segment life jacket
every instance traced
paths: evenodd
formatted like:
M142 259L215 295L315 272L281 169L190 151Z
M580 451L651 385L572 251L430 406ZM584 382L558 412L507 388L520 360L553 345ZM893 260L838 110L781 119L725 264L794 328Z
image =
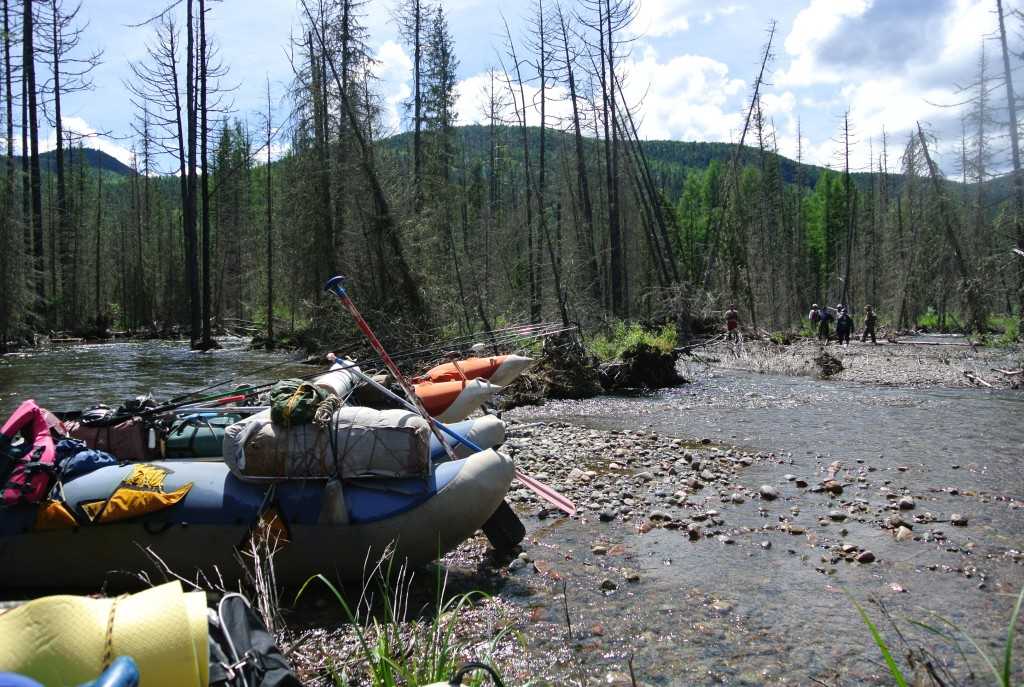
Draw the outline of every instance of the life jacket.
M55 427L63 431L63 426L52 414L38 406L34 400L25 400L0 429L0 451L3 455L8 468L0 477L3 481L0 491L0 505L9 506L24 503L37 503L43 499L55 478L57 467L57 453L50 427ZM13 440L20 434L25 441L21 448L12 446Z

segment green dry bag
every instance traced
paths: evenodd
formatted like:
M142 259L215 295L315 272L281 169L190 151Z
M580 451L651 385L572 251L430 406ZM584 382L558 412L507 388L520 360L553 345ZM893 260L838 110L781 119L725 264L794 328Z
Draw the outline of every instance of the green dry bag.
M272 388L270 393L272 422L285 427L289 427L311 422L315 414L317 406L328 397L328 393L324 390L309 382L298 379L285 379L277 382Z

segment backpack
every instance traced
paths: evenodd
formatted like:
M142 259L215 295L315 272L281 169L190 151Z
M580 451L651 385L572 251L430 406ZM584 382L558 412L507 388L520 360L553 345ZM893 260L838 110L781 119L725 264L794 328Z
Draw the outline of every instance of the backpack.
M328 393L312 383L296 379L286 379L276 382L270 391L271 411L271 419L273 423L286 427L308 423L313 420L317 407L327 398Z
M210 661L209 672L209 687L303 687L276 645L273 637L244 596L236 593L228 593L221 598L214 609L209 609L208 618Z
M25 400L0 429L0 505L13 505L23 503L38 503L46 496L55 478L57 470L57 454L51 428L63 428L60 423L52 414L38 406L33 400ZM15 444L15 439L20 437L22 441Z
M809 314L809 320L813 323L817 323L820 318L818 310L812 309Z

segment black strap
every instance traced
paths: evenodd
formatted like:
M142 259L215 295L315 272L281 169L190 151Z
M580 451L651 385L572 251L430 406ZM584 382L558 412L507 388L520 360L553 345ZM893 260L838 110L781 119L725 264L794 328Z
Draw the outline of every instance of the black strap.
M504 687L503 683L495 670L490 665L479 662L468 662L459 668L453 675L448 684L454 686L461 685L464 677L468 674L477 670L481 670L487 673L497 687Z

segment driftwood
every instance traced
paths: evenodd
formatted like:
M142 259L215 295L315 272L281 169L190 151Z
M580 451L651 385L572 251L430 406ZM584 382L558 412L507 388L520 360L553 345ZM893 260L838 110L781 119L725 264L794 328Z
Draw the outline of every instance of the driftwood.
M979 377L964 370L963 372L964 376L968 378L971 382L982 385L988 388L993 388L992 384Z
M1024 369L1016 370L1006 370L998 368L989 368L993 371L998 372L1004 375L1009 376L1017 376L1024 375Z
M944 346L965 346L974 347L983 346L984 344L972 341L960 342L907 341L889 340L889 343L904 345L921 345Z

